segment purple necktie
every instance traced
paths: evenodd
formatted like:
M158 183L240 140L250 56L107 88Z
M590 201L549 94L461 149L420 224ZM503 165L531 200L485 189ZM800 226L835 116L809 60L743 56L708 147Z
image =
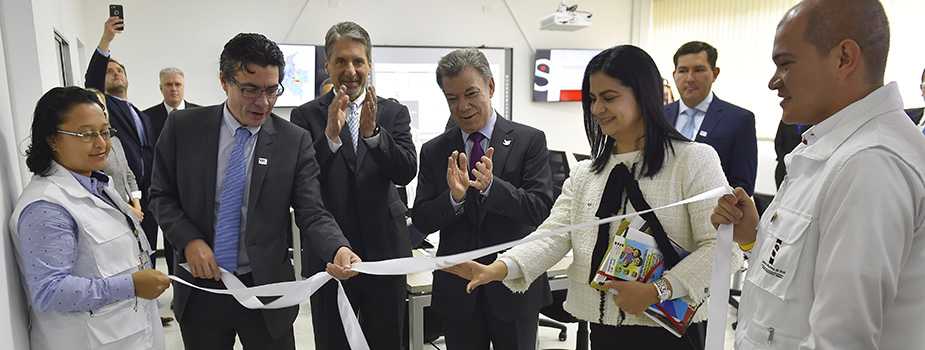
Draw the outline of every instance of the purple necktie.
M473 143L470 152L469 167L470 171L469 174L470 178L474 180L474 176L470 170L475 169L476 163L480 161L481 157L484 155L484 151L481 142L486 137L479 132L475 132L469 135L468 139Z

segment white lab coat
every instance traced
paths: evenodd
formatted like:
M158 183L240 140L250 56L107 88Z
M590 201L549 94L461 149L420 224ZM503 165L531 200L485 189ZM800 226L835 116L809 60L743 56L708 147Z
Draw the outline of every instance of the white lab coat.
M13 235L17 234L19 216L27 205L38 200L44 200L61 205L72 215L78 225L77 248L79 253L70 274L88 278L102 278L133 273L139 270L141 252L139 248L139 240L145 255L150 255L151 250L136 219L129 214L141 235L138 240L126 222L125 213L132 212L110 184L105 191L120 208L117 210L89 192L64 168L53 162L52 174L46 177L35 175L23 192L11 220ZM92 312L65 312L30 310L31 321L30 340L32 350L73 349L113 350L136 349L141 350L152 349L159 350L164 348L164 336L156 301L137 298L132 298L110 304Z
M736 349L839 349L923 349L925 343L925 224L925 138L904 113L902 101L895 83L891 82L803 133L806 144L801 144L786 158L788 174L775 199L761 218L757 243L750 257L750 269L746 275L736 335Z

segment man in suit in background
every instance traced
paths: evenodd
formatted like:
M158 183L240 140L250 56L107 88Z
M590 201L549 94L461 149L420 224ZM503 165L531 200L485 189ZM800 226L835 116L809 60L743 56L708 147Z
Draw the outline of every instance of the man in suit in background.
M925 107L918 108L914 108L906 109L905 112L909 115L913 122L917 125L921 124L922 122L923 111L925 111ZM925 70L923 70L921 77L919 86L921 91L921 96L925 99Z
M163 68L159 73L159 89L163 97L162 102L148 108L144 112L150 117L155 141L157 140L169 114L174 111L189 108L200 107L200 105L186 101L185 98L185 75L183 71L178 68L172 67Z
M331 27L325 37L325 66L335 89L293 110L290 120L310 132L314 143L315 157L320 167L320 181L323 200L357 253L369 261L384 260L411 256L410 239L405 216L407 209L394 185L407 185L417 173L417 158L410 130L410 115L408 109L393 99L386 99L376 96L374 88L369 85L369 75L372 68L370 36L365 29L353 22L342 22ZM377 349L401 349L405 316L406 280L405 275L395 276L361 275L344 283L346 293L357 314L366 339ZM337 306L337 285L332 280L313 295L311 301L315 346L319 349L349 349ZM305 267L312 272L324 269L324 258L313 255L311 264Z
M151 143L155 146L168 115L175 110L181 110L193 107L200 107L196 104L184 101L184 73L179 68L169 67L161 70L159 74L160 88L164 101L143 111L151 119L153 142ZM173 247L167 239L163 239L165 258L169 274L173 274L174 270L174 260L175 253Z
M151 247L156 247L158 227L154 217L149 208L150 197L148 191L151 181L154 140L153 128L149 116L127 100L128 79L124 65L111 57L110 46L116 35L122 31L123 21L117 17L111 17L104 23L104 30L97 48L93 53L85 77L85 87L105 91L107 109L109 113L111 126L116 130L122 143L129 166L136 178L140 193L132 196L139 196L143 212L142 228ZM152 264L157 260L152 258Z
M439 255L455 254L522 238L531 232L548 216L553 200L553 189L545 136L542 131L504 119L492 108L491 99L496 89L487 59L477 49L459 49L441 58L436 72L437 82L445 95L450 112L457 125L423 145L413 219L415 226L425 233L440 231ZM446 341L448 350L471 349L488 350L490 345L497 350L535 348L539 309L551 302L550 289L545 275L537 279L526 293L513 293L500 283L490 283L470 294L466 292L467 281L443 271L435 271L433 285L433 308L446 318ZM476 260L482 263L494 261L496 253Z
M223 289L219 267L235 274L247 287L294 280L294 269L288 254L291 240L290 208L294 209L295 221L300 230L302 247L327 261L327 272L341 279L352 277L349 266L359 260L322 202L312 139L308 132L271 113L276 98L283 93L282 81L285 59L278 46L263 35L250 33L237 35L226 44L220 58L220 83L228 98L224 104L173 112L168 119L157 146L153 184L151 189L152 207L167 237L178 250L177 262L189 264L189 271L178 267L176 275L199 286ZM231 296L207 293L174 283L175 309L186 349L232 349L237 337L246 349L295 349L293 323L298 313L298 306L281 309L251 310L241 305Z
M705 42L693 41L680 46L673 58L675 67L673 77L681 99L664 107L665 118L683 134L691 140L711 145L718 154L729 185L743 188L751 196L754 192L757 170L757 143L754 113L720 99L713 94L711 86L721 71L716 65L718 53L715 48Z
M779 189L787 173L786 165L784 160L785 156L791 152L802 140L802 133L809 128L808 126L793 124L787 124L781 121L778 127L774 141L777 164L775 170L775 178L776 188Z

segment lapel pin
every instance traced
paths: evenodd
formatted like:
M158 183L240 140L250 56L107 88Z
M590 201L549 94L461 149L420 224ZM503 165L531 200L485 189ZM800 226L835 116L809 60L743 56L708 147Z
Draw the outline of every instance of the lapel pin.
M510 139L504 139L502 142L503 145L506 146L510 146L510 145L512 142L512 140Z
M261 157L259 158L258 159L258 164L261 165L268 165L268 159L266 158Z

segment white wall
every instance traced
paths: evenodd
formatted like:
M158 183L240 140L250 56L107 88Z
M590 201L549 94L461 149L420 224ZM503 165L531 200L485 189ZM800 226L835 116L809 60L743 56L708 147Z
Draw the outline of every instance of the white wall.
M218 60L223 44L238 32L260 32L281 43L323 44L323 37L328 28L336 22L349 20L357 22L369 31L374 44L406 45L497 46L514 48L513 97L513 119L546 131L550 148L585 153L590 149L585 140L579 103L535 103L531 101L533 48L603 48L630 42L632 0L579 0L580 7L594 12L594 26L575 32L548 32L539 30L538 19L556 9L559 0L509 0L511 11L522 26L527 40L523 37L503 0L461 1L441 0L425 1L403 0L340 0L310 1L301 13L305 0L276 0L253 2L207 0L201 1L156 1L124 0L127 31L118 37L112 46L113 55L126 65L130 82L129 97L135 104L146 107L162 101L157 86L157 71L166 66L176 66L186 71L187 98L197 103L214 104L222 101L224 97L217 80ZM96 45L108 12L107 2L88 1L84 13L84 35L88 50ZM288 116L288 110L278 110L279 114ZM443 119L446 115L434 116Z
M60 83L60 77L54 33L58 31L70 44L71 65L77 71L81 70L78 60L77 41L83 26L81 16L75 14L83 13L83 2L66 0L0 0L0 231L3 235L0 239L0 348L5 349L23 350L28 349L28 320L26 303L9 235L9 216L22 187L30 177L23 161L35 103L44 92Z
M717 96L755 112L759 145L759 159L756 192L770 194L777 193L773 175L776 164L773 141L780 118L779 98L766 87L775 67L770 58L776 26L785 12L799 0L652 0L651 35L642 39L642 46L652 54L661 71L670 81L673 68L673 55L679 46L688 41L695 40L705 41L718 48L719 54L717 65L722 72L713 86ZM918 86L922 70L925 66L925 46L921 45L921 21L925 8L925 1L893 0L881 0L891 23L891 48L885 79L898 82L906 107L923 106L923 101Z
M13 254L7 229L9 221L8 214L12 212L13 204L21 188L20 174L15 166L8 166L15 163L16 152L15 131L13 123L13 115L12 104L7 73L7 63L5 51L4 33L10 32L0 24L0 80L4 88L0 88L0 232L4 233L0 239L0 280L4 281L0 290L0 345L5 349L26 349L28 345L25 324L26 319L22 301L22 294L17 272L15 259ZM0 6L0 11L5 12L13 10L6 6ZM4 23L4 18L0 17L0 23Z

